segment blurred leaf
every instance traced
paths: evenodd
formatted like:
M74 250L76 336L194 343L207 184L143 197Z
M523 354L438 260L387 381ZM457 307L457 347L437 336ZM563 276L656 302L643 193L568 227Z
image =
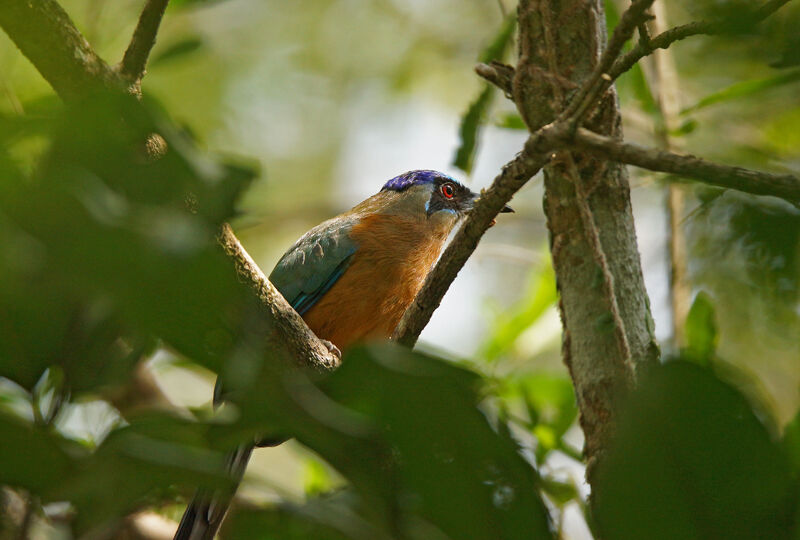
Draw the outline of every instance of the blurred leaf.
M767 538L778 540L791 537L794 498L789 465L781 449L770 437L745 400L736 390L714 377L711 371L683 361L674 361L654 368L641 379L639 387L629 399L618 425L617 438L607 457L598 466L593 492L595 500L594 516L602 537L618 539L698 539L715 538L738 539Z
M623 74L618 80L618 86L621 94L628 93L635 99L642 111L653 117L660 117L660 110L653 94L653 91L645 75L640 63L636 63L631 69ZM626 46L626 50L630 47Z
M757 95L767 90L800 81L800 69L770 77L736 83L726 88L708 95L693 105L682 110L680 113L684 115L712 105L750 96Z
M175 498L174 486L181 486L185 489L192 486L220 487L229 485L225 472L225 458L223 453L209 450L209 427L159 413L138 417L129 425L112 431L93 455L76 463L72 474L59 478L47 495L48 500L68 500L78 509L74 524L78 533L100 530L146 503L151 504Z
M780 68L794 67L800 65L800 38L796 34L789 37L784 45L779 58L769 64L771 67Z
M479 134L482 125L485 121L486 115L494 94L494 89L490 84L485 84L483 89L478 97L470 106L462 118L459 130L460 144L456 152L453 165L468 174L471 172L476 151Z
M313 500L301 507L286 504L272 508L256 510L235 507L223 525L220 537L226 539L281 540L353 540L389 540L389 538L357 516L352 500L347 500L338 494L334 499Z
M527 127L521 117L518 113L506 113L499 116L495 123L496 126L504 129L521 130L527 130Z
M245 317L249 296L236 280L230 263L217 247L215 237L218 225L233 213L235 201L254 173L248 169L220 164L204 156L150 104L144 106L131 99L101 95L73 110L62 120L50 152L33 180L1 185L0 211L18 232L18 243L27 243L34 255L27 269L2 292L16 313L6 320L0 315L0 328L12 340L0 347L0 372L27 386L50 364L64 365L72 388L87 389L120 378L138 360L117 340L121 335L136 336L128 345L136 349L141 337L154 333L196 361L209 362L234 344L240 334L239 317ZM165 137L170 151L153 161L144 153L144 141L156 131ZM18 373L17 362L26 366L27 373Z
M536 322L557 300L557 293L555 283L555 276L549 260L531 274L531 282L523 298L513 307L502 314L498 315L489 334L487 341L483 346L480 354L488 363L496 360L511 348L522 333Z
M782 444L791 464L796 478L800 473L800 412L785 426L782 440Z
M693 261L698 267L697 274L707 284L716 286L715 296L721 285L727 284L738 297L746 293L758 295L771 307L762 315L775 317L780 321L782 312L796 317L796 303L800 295L800 211L790 205L763 198L755 198L731 193L706 203L690 223Z
M669 136L678 137L687 135L695 131L698 126L698 122L694 119L687 119L681 123L681 125L674 129L668 131Z
M195 8L211 6L215 4L222 2L226 0L173 0L169 3L169 7L182 9L185 8Z
M482 52L479 58L479 62L486 63L493 61L501 61L505 55L507 49L512 41L517 19L516 14L510 14L504 20L496 35L486 48Z
M48 432L43 428L33 426L20 419L0 410L0 480L0 484L23 488L34 493L42 493L63 481L70 474L73 465L66 441Z
M197 36L192 36L177 42L162 50L148 62L149 67L159 66L164 63L180 59L200 49L204 46L203 40Z
M305 460L304 473L304 491L307 495L316 495L330 491L332 486L332 481L331 476L325 465L318 460L313 458Z
M714 309L710 297L702 291L696 295L685 321L685 329L687 345L685 353L686 358L700 365L709 366L715 353L718 337Z
M580 494L577 488L573 482L565 481L561 481L546 477L542 479L542 487L544 491L548 496L559 508L572 501L580 500Z
M442 532L442 538L552 538L547 512L538 492L538 474L519 453L516 442L493 429L479 406L478 375L440 360L389 344L358 348L348 353L341 368L321 383L324 396L294 377L281 387L275 378L262 378L240 405L242 411L282 423L283 429L320 455L350 481L362 499L363 518L391 534L403 531L416 538L430 537L413 535L421 522Z
M472 168L481 128L486 119L487 113L495 92L494 86L486 83L478 97L470 106L462 117L459 129L460 144L455 155L453 165L469 174ZM502 59L513 35L516 23L516 18L515 14L507 17L492 41L482 53L479 60L484 63Z

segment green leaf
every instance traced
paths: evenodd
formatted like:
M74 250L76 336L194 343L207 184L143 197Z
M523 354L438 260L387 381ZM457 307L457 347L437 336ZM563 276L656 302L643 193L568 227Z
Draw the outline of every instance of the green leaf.
M330 491L333 485L330 473L323 463L316 459L312 458L305 460L304 473L304 490L307 495L316 495Z
M348 540L357 539L390 540L390 538L368 522L358 517L352 494L338 494L334 499L313 500L302 506L290 505L285 504L271 508L257 510L235 506L224 522L220 536L222 538L260 540Z
M148 62L150 67L154 67L159 66L164 63L180 59L197 51L204 46L204 41L199 36L192 36L177 42L162 50Z
M619 540L648 538L652 540L725 538L734 539L770 538L776 540L790 538L793 525L794 500L791 470L782 450L774 441L738 391L716 378L711 371L684 360L655 366L640 379L639 386L627 401L618 423L615 441L597 468L593 492L595 503L593 515L601 537Z
M477 99L472 103L462 117L459 129L460 144L454 158L453 165L469 174L472 169L481 127L486 120L488 110L491 104L495 90L492 85L485 84ZM516 22L516 15L510 15L505 19L496 36L481 54L480 61L485 63L495 60L501 60L512 38Z
M554 305L557 300L557 294L555 282L555 275L549 260L531 274L531 282L523 298L512 308L497 316L486 342L482 347L480 357L489 362L495 361L513 347L516 341L522 333L540 319L549 308Z
M12 339L0 340L0 372L28 388L49 365L63 365L72 389L90 389L114 379L121 380L136 360L117 339L124 334L135 349L154 333L188 356L216 369L220 357L241 335L239 324L255 306L215 242L218 225L233 214L236 200L254 174L250 169L222 164L203 155L150 101L143 106L132 98L98 96L62 117L51 148L33 180L1 184L0 219L9 222L15 243L32 249L31 263L11 279L0 280L0 302L10 307L11 317L0 317L0 333ZM147 159L143 150L145 139L154 132L162 134L171 150L158 160ZM195 202L187 209L187 200Z
M35 427L17 417L0 410L0 484L23 488L37 494L41 494L64 480L70 473L73 467L72 459L70 458L68 442L48 432L43 428Z
M296 379L291 382L292 395L278 396L287 389L263 379L239 407L243 411L255 411L282 423L282 429L316 452L351 482L362 501L363 517L385 531L414 530L413 523L426 522L451 538L495 539L512 538L552 538L547 512L539 494L538 474L519 453L516 442L494 430L480 407L479 376L442 360L388 344L353 349L346 355L341 368L320 384L324 394L319 394ZM280 409L266 404L265 400L287 400ZM305 404L301 410L295 406L299 395Z
M782 441L782 445L791 464L795 475L800 474L800 412L798 412L790 422L785 426Z
M489 107L493 98L494 89L490 84L485 84L483 89L476 100L472 103L462 118L459 129L460 144L457 150L453 163L454 166L469 174L471 172L476 151L481 127L484 122Z
M207 425L197 424L162 413L152 413L138 417L129 425L113 430L92 455L75 462L73 473L58 478L45 495L47 500L68 500L78 509L74 524L77 531L89 533L101 530L146 503L155 504L161 501L173 500L178 487L188 490L198 485L209 488L229 487L230 482L225 473L226 458L223 452L209 449L214 432Z
M518 113L506 113L499 116L495 122L495 125L500 128L516 130L527 130L527 127L524 121Z
M507 49L512 39L516 25L517 18L515 14L511 14L506 17L497 33L489 44L482 52L479 59L483 63L487 63L493 61L501 61L505 55Z
M580 494L576 486L573 482L556 480L548 477L542 477L542 483L543 491L548 495L549 499L553 501L558 507L562 507L568 503L580 499Z
M696 297L690 309L685 322L685 330L687 345L684 353L687 358L700 365L708 366L712 361L716 348L718 340L714 308L710 298L707 294L701 291Z
M740 82L706 96L695 104L682 110L681 114L685 115L713 105L746 97L757 95L765 91L785 85L800 81L800 70L794 70L789 72L770 77Z

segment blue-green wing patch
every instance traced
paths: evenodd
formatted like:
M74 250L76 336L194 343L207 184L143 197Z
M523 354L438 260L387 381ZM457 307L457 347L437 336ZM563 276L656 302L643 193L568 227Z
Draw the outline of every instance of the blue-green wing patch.
M336 218L323 223L311 230L298 240L295 245L286 252L271 273L269 279L298 313L303 315L330 289L346 270L357 247L348 234L356 222L357 218Z

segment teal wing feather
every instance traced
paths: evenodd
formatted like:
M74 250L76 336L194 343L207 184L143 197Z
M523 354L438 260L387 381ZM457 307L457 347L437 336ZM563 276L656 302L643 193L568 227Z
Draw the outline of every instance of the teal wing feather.
M303 315L330 289L346 270L358 247L350 237L350 232L357 219L350 217L338 217L323 223L311 230L302 237L285 253L271 273L269 279L298 313Z

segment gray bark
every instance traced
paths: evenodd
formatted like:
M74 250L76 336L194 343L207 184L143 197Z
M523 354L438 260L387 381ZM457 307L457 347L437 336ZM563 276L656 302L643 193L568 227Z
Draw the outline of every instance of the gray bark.
M564 330L563 355L573 381L580 411L580 423L586 438L587 477L591 483L594 465L600 459L613 432L619 400L634 383L636 365L657 359L659 355L642 274L632 217L628 179L624 166L576 151L562 150L545 169L545 209L551 240L551 250L560 296L560 308ZM606 37L602 0L522 0L519 7L520 58L513 82L514 98L528 127L534 131L554 120L580 83L588 77L597 63ZM612 88L585 124L594 131L616 138L621 137L619 108Z

